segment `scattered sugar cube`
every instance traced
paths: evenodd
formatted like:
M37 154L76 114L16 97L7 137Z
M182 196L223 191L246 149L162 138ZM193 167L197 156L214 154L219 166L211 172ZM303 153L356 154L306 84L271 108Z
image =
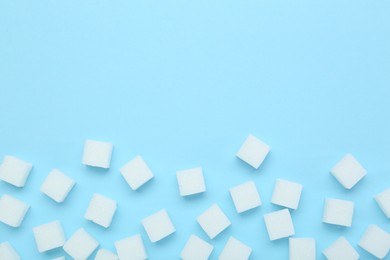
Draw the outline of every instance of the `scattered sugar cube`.
M156 242L168 236L176 231L176 230L171 221L166 210L161 210L146 218L141 221L144 228L148 236L152 243Z
M209 237L210 239L214 238L232 224L231 223L230 221L217 204L213 204L213 205L198 217L197 220L199 224Z
M386 218L390 218L390 188L387 188L387 189L380 193L374 197L377 203L381 209L385 214L388 217Z
M2 222L12 227L19 227L21 224L30 206L21 201L9 195L5 194L1 197L0 204L0 222Z
M264 218L267 230L269 237L270 240L275 240L291 236L295 234L295 232L292 220L290 213L288 209L282 209L284 210L280 210L269 213L264 215Z
M262 141L254 136L253 135L249 135L237 153L236 156L256 169L260 168L259 167L262 163L269 152L270 151L270 147Z
M358 243L359 246L376 257L380 259L382 259L386 257L390 249L390 234L385 231L376 225L369 225L367 229L362 237Z
M49 197L58 203L62 203L68 195L71 190L75 184L75 181L60 171L56 169L53 169L46 178L42 185L41 186L40 190Z
M69 254L72 258L77 259L87 259L95 250L99 245L99 242L96 240L88 233L82 228L80 228L74 233L64 245L63 248L65 252Z
M86 219L106 228L108 228L111 224L112 220L117 208L117 202L104 196L99 194L93 194L93 195L86 212L84 216Z
M279 179L277 179L275 185L271 201L274 204L293 209L297 209L299 204L301 194L303 187L301 184L285 180Z
M110 167L111 157L112 155L113 145L112 143L90 140L86 140L84 146L84 150L82 162L83 164L94 167L106 168L106 169Z
M205 260L209 259L214 247L210 244L195 235L191 235L180 255L182 260Z
M200 193L205 192L206 189L202 171L202 168L198 167L199 168L195 168L186 170L179 171L176 173L179 189L180 195L182 196L186 196Z
M95 260L117 260L119 259L116 254L115 254L108 250L104 249L99 249L94 259ZM124 259L126 258L121 258Z
M251 181L244 183L234 187L230 189L230 194L231 196L236 209L237 213L241 213L246 211L257 207L261 205L261 200L254 181Z
M21 259L18 254L9 242L2 242L4 243L0 243L0 259L9 260L19 260Z
M33 228L33 232L38 250L40 253L45 252L49 250L63 246L65 242L65 236L60 222L58 221L54 221L49 223L38 226Z
M233 237L230 237L229 239L218 258L220 260L232 260L230 259L239 260L247 260L251 254L252 250L251 248L240 241Z
M355 260L359 259L359 255L357 252L352 246L346 239L345 237L340 237L333 243L327 248L323 251L323 253L328 260L339 260L337 259L344 260Z
M331 169L331 173L346 189L350 189L356 184L366 175L367 171L363 167L351 154L347 154Z
M325 200L323 218L323 223L338 225L347 227L351 227L354 209L354 203L351 201L336 199L327 198Z
M65 260L67 259L63 256L62 256L60 257L59 257L51 259L52 260Z
M316 244L315 239L311 238L289 238L289 260L315 260L316 258Z
M17 187L22 187L24 186L32 168L31 164L15 157L11 156L5 156L2 164L0 167L0 179L4 181Z
M131 237L126 238L115 242L115 245L116 249L119 259L123 259L142 260L147 259L147 255L143 241L141 235L138 234Z
M136 156L136 157L123 166L120 170L121 173L130 187L134 190L136 190L154 177L153 173L152 172L141 156Z

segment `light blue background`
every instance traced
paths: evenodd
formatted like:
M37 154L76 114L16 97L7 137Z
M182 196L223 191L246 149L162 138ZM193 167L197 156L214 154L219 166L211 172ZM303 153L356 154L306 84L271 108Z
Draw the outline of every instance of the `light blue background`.
M390 186L390 120L390 2L352 0L298 1L203 1L106 1L100 0L34 1L2 0L0 6L0 156L13 155L33 163L34 168L24 188L20 189L0 182L0 194L8 193L29 203L31 207L21 227L16 229L0 224L0 242L9 240L24 259L46 259L63 255L62 248L42 255L37 252L31 228L56 219L62 220L67 238L81 226L99 240L102 248L114 250L114 241L138 233L142 234L150 259L177 259L190 234L195 234L214 245L213 260L218 256L227 240L232 235L253 248L252 259L287 259L288 244L286 239L269 242L262 215L281 208L270 204L275 178L282 178L302 183L304 187L299 210L292 212L297 237L314 237L317 241L318 258L322 259L321 251L343 234L355 247L368 224L375 223L390 232L389 222L374 201L372 196ZM345 190L329 173L329 169L347 152L351 153L368 169L368 175L350 191ZM325 196L355 201L355 213L352 228L339 228L321 223L323 202ZM107 230L84 219L83 214L94 191L115 199L120 203L112 225ZM58 168L76 180L77 184L64 204L57 204L39 192L39 186L52 168ZM86 138L112 142L115 146L110 171L102 171L81 165L83 143ZM155 179L135 193L129 188L117 170L124 164L139 153L155 173ZM272 147L271 153L259 170L253 170L234 156L249 132L256 135ZM248 180L256 181L263 203L261 207L239 216L235 211L227 189ZM158 243L150 243L139 220L163 208L167 209L177 230L174 235ZM214 240L209 240L194 219L214 203L218 203L231 220L232 226ZM176 170L203 166L207 188L206 194L190 198L179 197L175 175ZM357 248L363 260L371 257L362 250Z

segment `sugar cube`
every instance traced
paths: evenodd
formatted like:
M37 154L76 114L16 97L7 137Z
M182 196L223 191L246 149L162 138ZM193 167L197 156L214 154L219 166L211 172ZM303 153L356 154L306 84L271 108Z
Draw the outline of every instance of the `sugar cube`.
M131 160L123 166L120 170L121 173L124 178L130 187L134 190L136 190L154 177L153 173L152 172L141 156L136 156L135 158Z
M205 260L209 259L214 247L210 244L195 235L191 235L180 255L182 260Z
M65 252L75 259L87 259L95 250L99 245L99 242L96 240L88 233L82 228L80 228L74 233L64 245L63 248Z
M365 176L367 172L365 168L350 154L346 154L331 170L330 172L340 183L342 185L347 189L350 189L356 184Z
M230 221L217 204L213 204L212 206L203 213L197 218L197 221L202 228L209 237L211 239L215 238L215 237L231 225Z
M369 225L367 229L362 237L358 243L359 246L374 256L379 259L382 259L386 257L390 249L390 234L382 229L376 225Z
M264 215L264 218L267 230L269 237L270 240L275 240L291 236L295 234L295 232L292 220L290 213L288 209L284 209L276 211Z
M315 260L316 258L316 244L315 239L311 238L289 238L289 260Z
M90 140L86 140L84 146L84 151L83 156L82 163L89 166L102 168L106 168L106 169L110 167L111 157L112 155L113 145L112 143Z
M108 228L111 224L112 220L117 208L117 204L116 201L99 194L93 194L93 195L86 212L84 216L86 219L91 221L103 227Z
M148 236L152 243L156 242L170 235L176 231L176 230L166 210L164 209L163 209L145 218L141 221L144 228Z
M19 260L21 259L17 252L15 250L9 242L2 242L4 243L0 243L0 259L9 260Z
M0 179L4 181L17 187L22 187L24 186L32 168L31 164L15 157L11 156L5 156L2 164L0 167Z
M238 152L237 152L236 156L253 167L253 168L258 169L266 157L270 150L270 147L262 141L254 136L253 135L249 135L242 145Z
M62 203L68 195L71 190L75 184L75 181L60 171L56 169L53 169L46 178L42 185L41 186L40 190L46 195L58 203Z
M119 259L140 260L142 260L147 259L147 255L143 241L141 235L137 234L137 235L132 236L115 242L115 245L116 249Z
M18 199L6 194L4 194L1 199L0 202L0 222L2 222L12 227L19 227L21 224L30 206L26 204Z
M257 207L261 205L261 200L254 181L251 181L244 183L234 187L230 189L230 194L231 196L236 209L237 213L241 213L246 211Z
M359 259L359 255L357 252L347 240L345 237L339 237L339 238L323 251L324 256L329 260L339 260L337 259L344 260L355 260Z
M324 207L323 220L324 223L338 225L342 226L349 227L352 225L352 221L354 209L354 203L351 201L336 199L329 198L325 199Z
M203 175L202 170L203 169L199 167L191 169L179 171L178 170L176 174L178 183L180 195L182 196L186 196L201 193L205 191L206 189Z
M94 259L95 260L117 260L119 259L117 255L108 250L104 249L99 249ZM124 257L123 259L125 259Z
M299 204L301 194L303 187L301 184L281 179L277 179L275 185L271 201L274 204L278 205L292 209L297 209Z
M52 260L65 260L67 259L63 256L62 256L60 257L59 257L51 259Z
M218 258L220 260L232 260L230 259L239 260L247 260L251 254L252 250L250 247L233 237L230 237L229 239Z
M383 191L374 197L377 203L388 219L389 217L390 219L390 188L387 188L387 189Z
M65 242L65 236L60 222L58 221L54 221L49 223L38 226L33 228L33 232L38 250L40 253L45 252L49 250L63 246Z

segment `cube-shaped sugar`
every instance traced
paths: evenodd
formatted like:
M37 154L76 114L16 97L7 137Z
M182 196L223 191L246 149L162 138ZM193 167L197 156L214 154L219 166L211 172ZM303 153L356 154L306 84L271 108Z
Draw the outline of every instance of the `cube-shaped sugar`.
M110 167L111 157L112 156L113 144L108 142L104 142L91 140L86 140L84 145L84 149L82 163L89 166L102 168L106 168L106 169Z
M323 251L324 256L329 260L339 260L337 259L344 260L355 260L359 259L359 255L357 252L347 240L345 237L340 237L327 248Z
M374 197L377 203L388 219L389 217L390 219L390 188L387 188L387 189L383 191Z
M227 216L225 215L221 209L217 204L214 204L209 208L197 218L197 221L202 228L209 237L211 239L215 238L215 237L231 225L231 223Z
M17 252L15 250L9 242L2 242L4 243L0 243L0 259L9 260L19 260L21 259Z
M206 191L206 189L203 175L202 170L203 169L199 167L191 169L179 171L178 170L176 174L178 183L180 195L182 196L186 196L201 193L205 191Z
M337 199L327 198L326 200L325 198L323 217L323 223L338 225L342 226L349 227L352 225L352 221L354 209L354 203L351 201Z
M164 209L163 209L151 215L146 218L142 219L142 224L149 238L152 243L156 242L170 235L176 231L176 230L166 210Z
M205 260L209 259L214 247L210 244L195 235L191 235L180 255L181 259L186 260Z
M72 235L64 245L63 247L64 251L68 254L74 259L87 259L95 250L99 245L99 242L95 239L88 233L82 228L80 228Z
M75 181L60 171L56 169L53 169L46 178L42 185L41 186L40 190L46 195L58 203L62 203L68 195L71 190L75 184Z
M52 260L65 260L67 259L63 256L62 256L60 257L59 257L51 259Z
M116 201L99 194L93 194L93 195L86 212L84 216L86 219L91 221L103 227L108 228L111 224L112 220L117 208L117 204Z
M45 252L49 250L63 246L65 242L65 236L60 222L58 221L54 221L49 223L38 226L33 228L33 232L38 250L40 253Z
M346 154L330 171L331 173L339 182L342 185L347 189L350 189L356 184L365 176L367 172L365 168L350 154Z
M17 187L22 187L24 186L32 168L31 164L15 157L11 156L5 156L3 162L0 167L0 179L4 181Z
M238 152L237 152L236 156L253 167L253 168L258 169L266 157L270 150L270 147L262 141L254 136L253 135L249 135L242 145Z
M105 249L99 249L94 259L95 260L117 260L119 259L117 255L110 251ZM121 258L124 259L128 259L126 258Z
M19 227L21 224L30 206L26 204L18 199L6 194L4 194L1 199L0 202L0 222L2 222L12 227Z
M230 194L231 196L236 209L237 213L241 213L246 211L257 207L261 205L261 200L254 181L251 181L244 183L234 187L230 189Z
M230 259L239 260L246 260L250 257L252 250L250 247L233 237L230 237L229 239L218 258L220 260L232 260Z
M379 259L384 259L387 255L390 249L390 234L382 229L376 225L369 225L367 229L362 237L358 243L359 246L374 256Z
M292 220L290 213L288 209L284 209L265 214L264 217L265 223L269 237L270 241L275 240L291 236L295 234L295 232Z
M274 204L292 209L297 209L299 204L301 194L303 187L301 184L285 180L279 179L277 179L275 185L271 201Z
M136 190L154 177L154 176L152 172L141 156L136 156L135 158L131 160L123 166L120 170L121 173L124 178L128 184L131 188L131 189Z
M316 244L315 239L311 238L289 238L289 260L315 260L316 258Z
M115 242L115 245L116 249L119 259L123 259L142 260L147 259L147 255L143 241L141 235L137 234L137 235L132 236Z

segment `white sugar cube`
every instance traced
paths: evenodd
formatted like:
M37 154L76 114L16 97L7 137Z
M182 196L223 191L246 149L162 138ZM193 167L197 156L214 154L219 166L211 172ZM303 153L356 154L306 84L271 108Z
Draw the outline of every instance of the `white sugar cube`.
M351 154L347 154L331 169L331 173L346 189L350 189L356 184L366 175L367 171L363 167Z
M63 256L61 257L59 257L51 259L52 260L65 260L67 259Z
M355 260L359 259L359 255L355 249L352 246L346 239L345 237L340 237L327 248L323 251L323 253L328 260Z
M178 183L180 195L182 196L186 196L201 193L205 191L206 189L202 171L202 168L198 167L198 168L189 169L187 170L177 171L176 175Z
M282 209L284 210L280 210L269 213L264 215L264 218L267 230L269 237L270 240L275 240L291 236L295 234L295 232L292 220L290 213L288 209Z
M349 227L352 225L352 221L354 209L354 203L351 201L336 199L327 198L326 200L325 198L323 217L323 222L329 224L339 225L342 226Z
M209 237L210 239L214 238L232 224L231 223L230 221L217 204L213 204L212 206L203 213L197 218L197 221L202 228Z
M133 236L132 236L115 242L115 245L116 249L119 259L134 260L142 260L147 259L147 255L143 241L141 237L142 236L138 234Z
M258 169L266 157L270 150L270 147L262 141L254 136L253 135L249 135L237 153L236 156L256 169Z
M75 181L60 171L56 169L53 169L46 178L42 185L41 186L40 190L49 197L58 203L62 203L68 195L71 190L75 184Z
M359 246L376 257L380 259L382 259L386 257L390 249L390 234L379 227L375 225L369 225L367 229L362 237L358 243Z
M18 254L9 242L2 242L4 243L0 243L0 259L9 260L19 260L21 259Z
M231 196L236 209L237 213L241 213L246 211L257 207L261 205L261 200L255 184L253 180L248 182L244 183L234 187L230 189L230 194Z
M252 250L251 248L240 241L233 237L230 237L229 239L218 258L220 260L233 260L231 259L238 260L247 260L251 254Z
M65 236L60 222L58 221L54 221L49 223L38 226L33 228L33 232L38 250L40 253L45 252L49 250L63 246L65 242Z
M381 209L385 214L388 217L386 218L390 218L390 188L388 188L374 197L377 203Z
M4 194L1 199L0 202L0 222L2 222L12 227L19 227L21 224L30 206L26 204L18 199L6 194Z
M86 212L84 216L86 219L106 228L108 228L111 224L112 220L117 208L117 204L116 201L99 194L93 194L93 195Z
M279 179L277 179L275 185L271 201L274 204L293 209L297 209L299 204L301 194L303 187L301 184L285 180Z
M136 156L135 158L131 160L123 166L120 170L121 173L124 178L130 187L134 190L136 190L154 177L153 173L152 172L141 156Z
M110 251L105 249L99 249L94 259L95 260L117 260L119 259L117 255ZM123 259L125 259L124 257Z
M316 258L316 244L315 239L311 238L289 238L289 260L315 260Z
M210 244L195 235L191 235L180 255L182 260L205 260L209 259L214 247Z
M166 210L161 210L149 216L141 221L144 228L148 236L152 243L156 242L170 235L176 231L176 230Z
M106 168L106 169L110 167L111 157L112 155L113 145L112 143L90 140L86 140L84 146L84 151L83 156L82 163L89 166L102 168Z
M64 245L63 247L64 251L68 254L74 259L87 259L95 250L99 245L99 242L96 240L88 233L82 228L80 228L74 233Z
M2 164L0 167L0 179L4 181L17 187L22 187L24 186L32 168L31 164L15 157L11 156L5 156Z

